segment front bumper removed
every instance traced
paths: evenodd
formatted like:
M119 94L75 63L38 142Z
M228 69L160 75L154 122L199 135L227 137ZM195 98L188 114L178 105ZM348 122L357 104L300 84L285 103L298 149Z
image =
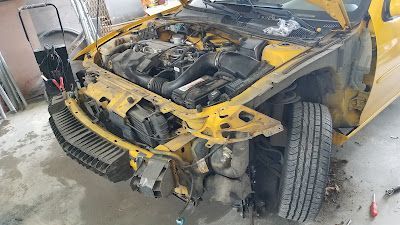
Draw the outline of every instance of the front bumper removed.
M49 112L51 116L49 120L52 129L59 143L68 156L76 160L89 169L108 179L113 182L117 182L129 179L133 173L130 163L129 152L109 141L101 137L78 121L72 113L70 109L66 106L64 98L62 96L54 97L49 107Z

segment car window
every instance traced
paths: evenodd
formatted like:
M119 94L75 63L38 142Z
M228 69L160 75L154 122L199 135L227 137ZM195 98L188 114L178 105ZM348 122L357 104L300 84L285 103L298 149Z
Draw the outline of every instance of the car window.
M385 0L383 7L382 17L384 22L392 20L396 17L394 17L392 16L390 12L390 5L392 1L390 0Z
M211 0L215 3L222 2L231 2L236 4L249 5L253 4L259 6L272 6L277 4L282 6L284 9L288 9L294 13L298 14L298 16L306 19L315 20L327 21L333 19L321 8L311 3L306 0L250 0L252 1L246 0ZM356 23L360 22L367 12L370 4L370 0L343 0L346 9L352 22ZM203 2L203 0L192 0L190 5L202 8L205 8L206 6Z
M283 7L289 9L304 10L323 11L323 9L322 9L317 6L312 4L307 1L303 0L290 0L288 1L279 1L283 3ZM361 0L346 0L348 1L344 1L345 7L348 12L352 12L356 11L361 3Z

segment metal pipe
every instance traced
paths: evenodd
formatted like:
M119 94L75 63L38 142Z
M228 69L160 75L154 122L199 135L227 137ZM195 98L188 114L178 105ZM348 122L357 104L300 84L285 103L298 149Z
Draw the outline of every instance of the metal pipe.
M2 83L3 87L6 91L11 99L13 105L17 106L18 109L23 109L24 107L23 103L19 97L18 93L10 77L10 73L9 72L5 66L5 62L2 61L0 57L0 83ZM1 56L1 52L0 54Z
M11 100L15 106L16 105L19 109L21 105L21 103L18 99L18 96L16 92L12 87L12 85L7 78L6 72L0 60L0 84L2 84L3 88L4 88L11 98Z
M0 86L0 96L2 97L10 111L15 112L17 112L16 108L15 108L7 94L1 85Z
M7 119L5 112L2 106L1 105L0 103L0 115L4 120Z
M96 36L98 36L98 33L97 28L93 22L93 19L97 19L92 17L90 14L86 4L83 3L82 0L77 0L80 4L83 10L84 14L87 19L88 22L88 26L91 32L92 36L94 40L93 42L96 40Z
M83 3L79 0L72 0L70 1L77 15L81 25L86 38L87 43L89 44L94 43L95 37L95 32L94 34L92 30L90 27L92 26L89 24L93 23L91 19L86 16L89 14L85 13L85 12L83 8Z
M88 29L91 34L91 36L93 39L93 44L95 40L96 39L96 35L98 35L96 31L96 27L94 23L93 24L93 19L90 14L86 4L80 0L75 0L79 3L80 7L82 13L85 18Z
M13 92L15 92L16 99L17 101L22 103L21 106L22 109L26 108L28 104L27 104L26 100L23 95L21 91L17 85L15 80L10 71L7 64L2 55L0 51L0 67L3 67L5 73L4 74L5 77L8 81L10 85Z

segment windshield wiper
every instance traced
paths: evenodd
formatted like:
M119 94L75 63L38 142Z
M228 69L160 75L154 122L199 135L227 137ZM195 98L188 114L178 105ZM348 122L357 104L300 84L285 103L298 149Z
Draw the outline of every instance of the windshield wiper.
M258 5L254 4L252 0L244 0L246 1L250 4L252 8L260 8L277 9L283 9L283 4L279 4L267 3L261 4L263 5Z
M289 10L285 9L284 9L282 4L274 4L270 3L261 5L258 5L254 4L252 0L242 0L247 2L247 4L245 3L239 3L235 1L228 1L224 0L216 1L211 2L210 0L203 0L204 4L211 4L209 5L215 8L214 6L224 6L226 12L226 7L229 11L233 11L237 12L237 11L225 6L226 5L231 5L240 6L251 7L253 12L257 13L259 15L265 16L266 14L265 13L281 16L286 17L286 18L295 20L297 22L304 28L311 31L315 31L317 29L316 28L312 26ZM239 16L247 17L249 16L245 15L239 13Z
M220 10L226 13L228 13L232 16L233 15L237 21L240 17L244 16L242 14L237 11L230 8L222 4L216 3L217 2L212 2L209 0L203 0L203 2L207 7L208 5L218 10Z

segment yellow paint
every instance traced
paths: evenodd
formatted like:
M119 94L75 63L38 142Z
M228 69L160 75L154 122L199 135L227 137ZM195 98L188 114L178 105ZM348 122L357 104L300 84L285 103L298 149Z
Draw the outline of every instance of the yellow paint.
M125 91L121 91L117 89L113 88L114 85L112 81L108 80L104 80L107 82L99 82L95 84L90 84L86 87L79 90L80 93L91 97L100 105L100 104L107 109L114 112L121 117L124 118L126 117L126 112L141 100L142 96L140 92L130 92L129 89L125 89ZM104 98L108 100L107 103L103 105L101 101Z
M299 55L309 49L308 47L298 46L300 45L295 45L287 43L276 42L268 45L263 49L262 58L262 59L266 61L270 64L276 67L278 67L289 61L295 57Z
M136 162L134 160L130 160L130 165L134 171L137 171L138 170L138 166ZM136 158L137 156L133 151L129 151L129 155Z
M178 131L177 135L178 135L177 137L164 144L161 144L154 149L162 151L167 151L176 152L182 149L188 143L192 141L195 137L189 133L181 134L181 131Z
M246 140L227 137L224 133L234 131L247 132L249 139L261 134L268 136L278 133L283 129L280 122L244 106L247 103L261 94L271 89L274 80L279 80L284 70L291 66L301 62L301 56L306 53L310 48L291 44L287 44L272 40L263 51L262 58L274 66L276 70L260 79L240 94L229 101L205 108L200 112L180 106L146 89L141 87L97 66L93 59L97 50L95 44L90 45L79 53L75 58L80 58L84 55L90 54L85 59L84 64L88 71L99 74L98 82L81 89L79 93L91 97L110 111L113 111L125 119L128 110L142 99L149 101L160 108L162 113L171 113L182 120L182 132L179 137L184 134L209 140L208 145L231 143ZM376 36L378 53L377 60L377 66L369 99L360 117L360 126L347 136L334 134L334 143L342 143L360 130L386 107L400 95L400 19L396 19L386 22L382 20L382 11L384 0L373 0L369 12L371 16L370 30L372 34ZM345 28L350 28L350 22L342 1L338 0L325 1L307 0L323 8ZM99 39L98 46L117 36L128 32L133 29L146 27L148 22L154 19L154 15L139 19ZM176 153L186 160L189 156L184 157L179 151L183 146L186 150L192 140L184 139L171 140L171 143L158 146L157 150ZM391 10L392 14L400 14L399 0L392 0ZM254 117L250 122L245 122L237 117L242 112L249 113ZM201 41L197 38L189 37L189 41L196 44L199 49L203 48ZM138 152L131 150L130 154L133 158L138 156ZM103 96L109 100L100 102ZM347 115L353 121L355 115ZM135 168L135 162L131 162L133 168ZM108 140L112 137L106 135ZM176 8L168 12L180 9Z
M351 27L350 21L346 10L344 4L342 0L306 0L313 4L317 5L326 11L330 16L338 21L342 27L342 28L346 29Z
M131 82L128 82L123 78L103 69L87 59L84 66L88 68L88 72L95 72L101 74L97 79L97 82L88 84L87 88L82 88L79 92L95 100L100 104L100 99L108 99L109 103L107 109L116 113L125 119L126 112L138 102L143 99L153 103L155 106L159 106L162 113L171 113L181 119L183 124L183 129L194 136L208 140L208 145L232 143L250 139L261 134L268 137L283 130L281 123L274 119L247 107L232 100L213 106L205 108L202 112L198 112L194 109L187 109L144 88ZM248 137L244 138L235 138L224 135L224 133L237 131L248 133ZM251 115L252 119L246 122L239 118L239 114L246 114ZM129 96L133 101L128 102ZM223 126L228 124L229 126Z
M391 0L390 7L390 12L391 16L395 17L400 16L400 0Z
M189 197L189 192L187 188L187 187L180 185L174 189L174 192L181 195L188 197Z
M188 5L189 0L179 0L182 5L184 6Z
M163 155L188 162L193 160L191 153L191 143L196 137L208 140L207 147L217 144L235 143L253 138L259 135L263 135L267 137L277 134L283 130L281 122L245 106L245 104L273 88L273 83L281 78L287 68L302 62L301 57L311 48L292 44L275 41L269 41L268 45L263 49L262 58L276 68L273 72L261 78L244 91L230 100L216 105L204 108L201 112L183 107L148 90L124 79L98 66L94 62L97 52L96 43L90 45L76 55L74 59L80 59L85 55L84 64L88 71L98 74L97 83L89 83L87 87L79 89L79 95L91 98L108 111L113 112L125 119L127 111L142 100L147 100L160 109L161 113L171 113L182 120L182 128L178 130L177 137L155 148L156 152L152 149L148 150L135 145L120 138L98 125L92 122L74 99L67 99L66 104L75 117L84 125L103 138L129 152L131 158L130 165L134 170L138 169L137 158L150 158L157 154L163 153ZM383 0L373 0L370 9L371 21L370 26L376 36L378 52L376 73L369 99L360 119L360 126L347 136L336 132L332 135L334 144L341 145L360 130L386 107L400 95L400 18L384 23L382 16ZM350 28L350 22L341 0L320 1L314 0L307 0L323 8L345 28ZM118 36L126 34L135 29L142 29L157 16L146 16L126 25L121 28L110 33L98 40L97 47ZM346 99L342 95L332 96L328 100L336 103L337 108L347 108L347 100L354 95L348 95ZM184 196L188 196L188 188L181 185L176 181L175 193ZM400 14L399 0L392 0L393 4L390 9L393 14ZM359 114L351 113L349 109L344 117L349 121L357 121ZM199 38L188 37L188 40L196 45L199 49L203 49L203 44ZM229 136L230 132L237 132L246 133L248 137L240 138ZM225 39L217 38L210 40L216 44L222 43ZM181 8L177 7L163 13L171 13ZM168 40L169 36L165 34L162 38ZM187 0L181 0L183 5L187 4ZM248 115L248 119L243 119L242 115ZM332 110L334 118L336 110ZM346 94L358 94L352 92Z
M369 12L371 19L371 27L372 25L376 37L377 53L377 66L373 85L368 102L361 115L360 122L360 127L363 127L375 117L388 105L396 99L400 94L400 28L400 20L399 18L388 21L383 21L382 15L383 11L384 0L372 0ZM352 134L356 133L359 129L356 129ZM392 1L392 3L397 1Z
M332 140L333 144L337 146L343 145L349 138L349 137L345 135L335 131L333 133Z
M237 40L230 39L229 37L225 37L223 38L219 36L215 35L211 33L207 33L206 36L209 37L210 42L217 46L220 46L226 43L227 39L233 42L234 43L239 44ZM199 37L194 37L190 36L186 38L188 39L188 41L194 44L195 47L200 50L204 50L204 46L203 43Z

